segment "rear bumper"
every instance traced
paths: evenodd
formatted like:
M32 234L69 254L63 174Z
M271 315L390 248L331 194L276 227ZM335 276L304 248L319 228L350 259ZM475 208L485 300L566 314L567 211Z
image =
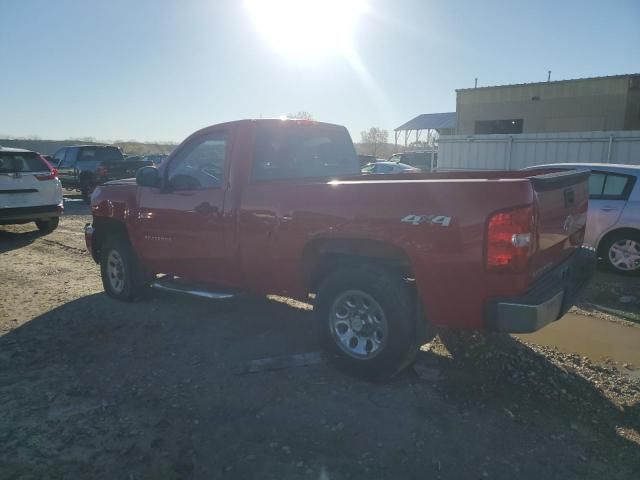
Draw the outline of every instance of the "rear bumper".
M563 316L573 305L577 296L594 275L596 267L596 260L595 251L584 246L562 263L542 276L526 294L520 297L502 298L493 299L488 302L486 310L486 323L489 330L513 333L528 333L536 331Z
M0 209L0 224L10 224L16 222L32 221L60 216L63 212L63 205L44 205L42 206L7 208Z

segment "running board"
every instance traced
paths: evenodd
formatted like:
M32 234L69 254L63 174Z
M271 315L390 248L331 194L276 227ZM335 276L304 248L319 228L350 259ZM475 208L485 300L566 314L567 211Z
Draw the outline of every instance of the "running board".
M151 287L158 290L172 293L176 293L211 299L220 300L230 299L236 296L234 293L226 292L219 292L211 291L180 284L176 282L166 281L158 281L151 284Z

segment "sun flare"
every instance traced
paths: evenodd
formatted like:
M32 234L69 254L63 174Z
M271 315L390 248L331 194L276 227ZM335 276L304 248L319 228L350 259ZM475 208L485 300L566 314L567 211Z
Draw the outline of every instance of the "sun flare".
M351 49L355 26L366 10L365 0L246 0L245 3L249 14L259 32L278 53L312 61L330 54L347 54Z

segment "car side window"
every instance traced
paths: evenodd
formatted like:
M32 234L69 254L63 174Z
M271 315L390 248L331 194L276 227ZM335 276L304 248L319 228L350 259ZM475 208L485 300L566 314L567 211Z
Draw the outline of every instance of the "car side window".
M603 196L608 197L622 197L626 188L626 186L629 180L628 177L621 176L617 175L607 175L603 191Z
M602 194L605 178L604 173L592 172L589 178L588 189L589 187L589 194L590 198L599 198Z
M174 190L197 190L222 187L224 181L227 149L227 140L225 132L214 132L207 134L203 134L184 146L168 164L167 181L170 188Z
M592 172L589 181L589 195L590 199L625 200L627 199L631 189L631 185L632 177L627 175L599 172Z

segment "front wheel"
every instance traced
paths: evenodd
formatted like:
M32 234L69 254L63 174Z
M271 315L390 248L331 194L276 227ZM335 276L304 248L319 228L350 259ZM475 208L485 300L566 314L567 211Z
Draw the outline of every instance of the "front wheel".
M355 265L350 267L344 267L329 274L318 290L315 308L315 319L318 329L327 348L340 367L356 375L371 380L383 380L397 374L413 360L418 349L417 341L415 297L411 289L400 275L380 267L371 265Z
M614 272L625 275L640 275L640 233L629 231L622 231L612 235L604 241L601 251L608 268Z
M59 221L59 217L54 217L44 220L36 220L35 222L37 227L39 231L45 234L51 233L58 227Z
M116 299L124 301L131 301L143 286L142 280L143 276L134 253L127 239L121 236L113 236L106 239L100 251L101 259L100 264L102 281L105 292L110 296Z

